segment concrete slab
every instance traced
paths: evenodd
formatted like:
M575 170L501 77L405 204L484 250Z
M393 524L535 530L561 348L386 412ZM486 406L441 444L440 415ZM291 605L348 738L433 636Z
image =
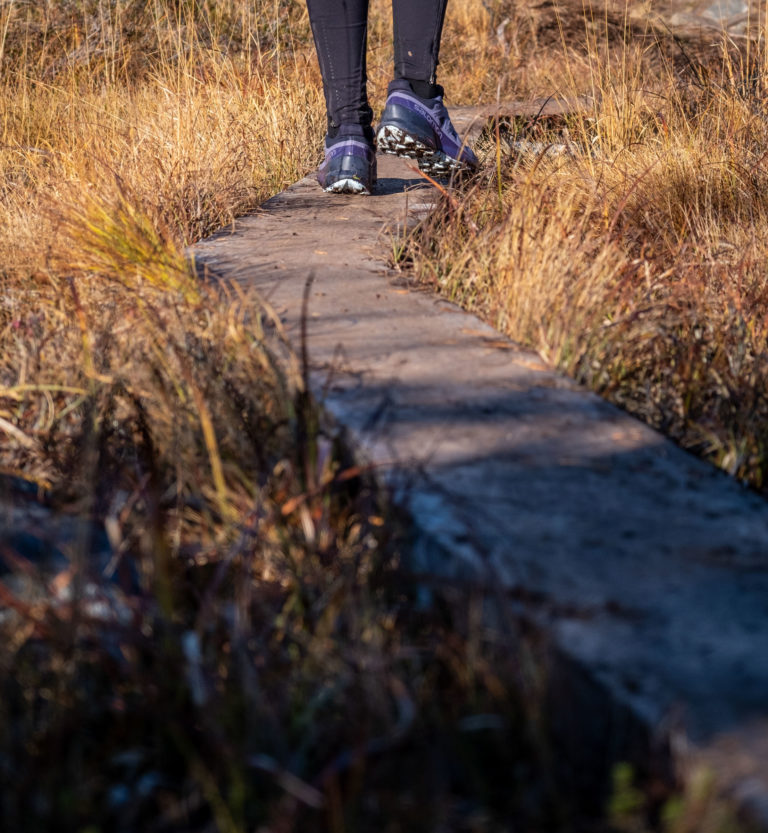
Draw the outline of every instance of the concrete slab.
M768 717L768 504L711 466L683 452L659 434L545 366L539 356L520 348L474 316L404 281L385 264L393 226L431 207L431 190L406 163L385 156L377 195L369 198L325 195L312 179L304 179L266 203L260 211L194 247L195 258L216 273L256 288L278 313L295 348L299 348L304 286L312 274L307 323L312 392L346 430L362 456L380 467L386 482L414 519L414 563L431 574L474 582L506 597L515 611L547 633L556 651L608 693L611 701L649 731L688 739L686 748L723 770L721 750L739 733L748 732L753 749L740 745L755 810L768 830L768 743L764 720Z

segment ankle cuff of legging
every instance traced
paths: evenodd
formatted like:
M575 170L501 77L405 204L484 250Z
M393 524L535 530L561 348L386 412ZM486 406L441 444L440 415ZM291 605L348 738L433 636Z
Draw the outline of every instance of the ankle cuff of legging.
M415 79L404 78L399 80L404 80L408 82L416 96L423 99L433 99L444 94L444 90L442 86L426 81Z
M339 120L338 122L329 116L327 118L327 134L330 138L334 138L338 135L345 133L349 127L356 127L362 130L366 136L373 136L373 130L372 126L373 118L373 112L369 108L368 112L359 113L359 118L347 121ZM350 132L357 132L353 130Z
M374 135L373 127L369 124L348 123L336 124L329 122L327 132L328 139L335 140L339 135L348 136L359 136L373 143Z

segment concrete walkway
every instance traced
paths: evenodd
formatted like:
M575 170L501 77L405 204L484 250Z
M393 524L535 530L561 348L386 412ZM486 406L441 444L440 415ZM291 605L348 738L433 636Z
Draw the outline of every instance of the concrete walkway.
M515 612L545 632L558 654L607 696L613 711L591 715L597 734L621 730L615 714L628 715L649 734L660 732L672 740L678 762L704 758L713 764L722 785L768 827L768 504L709 465L681 451L661 435L544 366L539 356L521 349L474 316L408 283L385 266L393 227L430 209L431 190L403 161L381 156L379 192L370 198L325 195L311 178L302 180L265 204L262 210L195 247L195 258L218 274L255 288L278 312L296 349L300 342L302 294L311 274L307 331L314 394L347 432L362 458L379 465L388 485L414 518L414 561L419 570L500 590Z

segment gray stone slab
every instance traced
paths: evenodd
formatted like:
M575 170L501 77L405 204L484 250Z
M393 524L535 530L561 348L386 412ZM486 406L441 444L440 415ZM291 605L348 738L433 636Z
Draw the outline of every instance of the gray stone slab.
M371 198L326 195L308 178L266 203L262 210L194 247L195 259L220 274L257 289L283 320L289 340L299 348L302 294L311 273L307 328L313 392L346 429L363 456L376 465L416 522L415 558L421 570L504 590L523 613L548 633L558 651L584 669L651 730L673 720L696 754L704 755L747 727L756 747L766 750L764 721L768 714L768 503L706 463L687 454L659 434L545 366L539 356L522 349L476 318L433 294L410 286L385 264L393 226L430 207L431 189L402 161L382 157L379 191ZM768 757L746 752L753 793L768 796Z

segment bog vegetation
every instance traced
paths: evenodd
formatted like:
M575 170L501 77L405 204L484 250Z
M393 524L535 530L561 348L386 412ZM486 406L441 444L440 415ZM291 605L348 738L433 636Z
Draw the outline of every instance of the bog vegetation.
M586 797L546 738L544 653L527 641L510 651L515 624L484 617L478 597L413 578L400 566L398 516L326 428L303 386L302 368L275 362L280 324L240 287L200 280L185 253L188 245L244 213L318 164L324 124L321 90L304 5L300 0L13 0L0 4L0 473L0 816L9 831L455 830L570 829L601 804L598 792ZM486 168L409 242L409 253L421 276L542 350L548 358L758 485L762 483L765 204L760 44L725 43L689 51L616 13L554 6L530 14L505 0L467 0L450 8L441 77L455 102L586 93L592 108L567 122L577 152L532 158L508 152L517 131L543 127L509 123L485 136ZM641 792L621 774L609 815L614 829L640 829L648 818L677 829L720 829L705 790L684 806ZM391 64L387 3L376 1L371 26L371 94L380 107Z

